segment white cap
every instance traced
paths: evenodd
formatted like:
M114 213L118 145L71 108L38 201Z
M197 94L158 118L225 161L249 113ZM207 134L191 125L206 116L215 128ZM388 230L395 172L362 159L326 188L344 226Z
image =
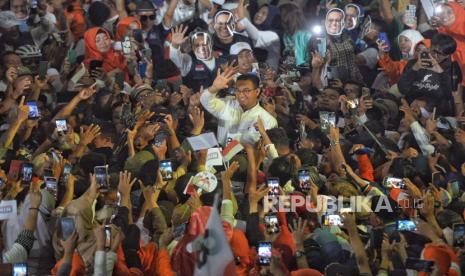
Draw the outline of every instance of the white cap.
M248 50L252 51L252 49L250 45L248 43L244 42L238 42L234 44L233 44L230 49L230 55L237 55L244 50Z
M16 19L15 14L11 11L3 11L1 12L0 13L0 27L6 29L16 26L21 25L22 23L22 22Z
M228 10L232 10L236 9L239 5L239 3L237 2L230 2L226 3L222 5L222 9Z
M222 6L225 2L225 0L214 0L212 1L215 5L216 4L220 6Z

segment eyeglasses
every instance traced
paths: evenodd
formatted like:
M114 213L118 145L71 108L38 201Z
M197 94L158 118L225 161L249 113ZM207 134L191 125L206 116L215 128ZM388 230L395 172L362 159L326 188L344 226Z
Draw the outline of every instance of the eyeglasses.
M39 64L38 63L40 62L40 58L23 58L22 61L23 65Z
M241 90L240 89L236 89L235 92L237 94L242 94L240 93L245 94L249 94L256 89L250 89L246 88Z
M339 24L342 23L342 19L327 19L328 23L335 23Z
M143 15L140 16L140 20L143 21L152 20L150 21L155 20L156 16L155 14L149 16Z

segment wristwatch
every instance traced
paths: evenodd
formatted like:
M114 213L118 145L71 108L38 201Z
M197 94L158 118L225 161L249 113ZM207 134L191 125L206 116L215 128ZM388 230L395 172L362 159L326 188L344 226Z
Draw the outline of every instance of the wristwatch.
M304 257L305 255L306 254L302 251L298 250L295 252L295 257L298 258Z

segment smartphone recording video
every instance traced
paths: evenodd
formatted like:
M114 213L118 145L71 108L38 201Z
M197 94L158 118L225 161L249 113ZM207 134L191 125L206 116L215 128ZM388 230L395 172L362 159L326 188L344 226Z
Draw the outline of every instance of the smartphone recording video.
M258 255L259 259L258 261L260 266L266 266L270 265L272 252L271 249L271 242L259 242L258 245Z
M111 247L111 230L112 230L110 226L106 225L105 227L104 225L105 237L105 248L108 249Z
M328 215L323 215L322 221L324 226L341 226L343 225L342 220L340 216L341 215L335 214L326 214Z
M75 222L73 217L64 217L60 219L61 228L62 240L66 241L71 236L74 231L75 227Z
M161 161L160 162L160 167L159 165L161 175L163 180L166 181L173 179L173 171L172 164L171 160L163 160Z
M96 180L98 186L100 190L108 190L109 186L108 175L108 166L106 165L104 166L98 166L94 167L94 173Z
M405 189L405 183L402 178L389 177L385 177L383 181L383 186L390 189L396 188L401 189Z
M278 197L279 195L279 179L277 178L267 178L267 184L270 189L268 193L268 196L271 197Z
M298 176L299 186L302 190L303 191L309 191L311 188L311 181L310 174L308 170L299 170L298 172Z
M398 220L397 223L397 231L416 231L417 229L415 222L411 220Z
M279 233L280 229L279 226L279 222L277 217L276 214L269 214L265 215L265 223L266 231L270 234L272 234Z
M67 122L66 119L58 119L55 121L57 132L60 133L64 133L68 130L67 126Z
M26 183L28 183L32 181L33 167L34 166L30 163L23 163L22 170L22 181Z
M57 181L55 177L49 177L45 176L44 179L46 186L47 191L49 191L56 199L57 193Z
M40 117L40 113L38 108L37 106L37 102L35 101L29 101L25 104L29 107L29 114L28 118L31 119L38 119Z

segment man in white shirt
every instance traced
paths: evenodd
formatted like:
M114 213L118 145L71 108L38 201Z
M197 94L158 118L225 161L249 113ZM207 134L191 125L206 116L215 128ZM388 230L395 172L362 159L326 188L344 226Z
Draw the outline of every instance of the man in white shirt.
M235 99L220 99L216 97L216 93L223 89L228 88L228 83L233 79L237 69L229 66L221 75L218 70L218 74L212 85L202 93L200 100L203 107L214 116L218 119L217 139L222 146L227 144L228 137L240 137L240 141L244 143L254 143L258 141L261 136L254 126L260 116L266 129L270 129L278 126L275 118L259 105L258 98L260 94L259 81L258 76L251 74L247 74L239 76L236 81L235 92Z

